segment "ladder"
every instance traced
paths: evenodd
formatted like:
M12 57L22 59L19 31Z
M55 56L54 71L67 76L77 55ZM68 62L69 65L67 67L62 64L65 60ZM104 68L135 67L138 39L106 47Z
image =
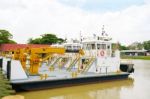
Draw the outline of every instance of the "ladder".
M64 57L62 58L60 59L66 59L65 62L62 63L62 60L61 60L59 64L59 68L63 68L67 63L69 60L69 58L67 58L65 56L65 58ZM61 64L60 65L60 63L61 63Z
M50 54L48 55L41 60L43 61L45 61L49 58L53 56Z
M77 62L80 58L81 57L76 57L70 64L68 68L66 69L69 71L71 71L72 68Z
M54 66L61 58L62 57L58 57L51 65L52 66Z
M87 63L85 67L81 72L82 73L86 73L92 65L96 58L91 58L88 63Z

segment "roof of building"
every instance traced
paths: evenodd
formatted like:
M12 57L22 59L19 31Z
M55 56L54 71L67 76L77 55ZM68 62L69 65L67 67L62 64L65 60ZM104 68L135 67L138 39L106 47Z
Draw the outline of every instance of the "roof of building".
M123 50L120 52L147 52L147 50Z
M15 50L19 48L23 48L30 47L34 48L43 47L47 47L51 45L36 44L1 44L0 47L0 51L6 51Z

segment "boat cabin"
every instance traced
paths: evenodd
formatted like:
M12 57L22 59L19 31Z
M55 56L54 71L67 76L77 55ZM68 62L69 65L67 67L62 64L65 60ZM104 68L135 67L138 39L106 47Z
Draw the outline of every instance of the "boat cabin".
M101 57L105 57L103 56L107 57L111 56L112 51L111 48L111 44L113 43L110 42L111 38L104 36L103 37L89 38L88 37L85 41L84 39L82 43L83 44L83 48L88 56L93 56L97 57L97 56Z
M82 45L79 43L64 43L64 47L66 50L66 52L79 52L80 49L82 49Z

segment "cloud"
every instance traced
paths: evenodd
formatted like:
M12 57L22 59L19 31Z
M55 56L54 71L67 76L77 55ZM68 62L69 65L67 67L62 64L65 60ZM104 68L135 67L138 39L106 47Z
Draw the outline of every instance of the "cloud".
M108 34L114 38L114 41L119 41L124 44L129 44L135 41L140 41L149 40L150 34L150 28L149 30L150 24L150 19L149 21L150 14L149 9L150 11L150 5L146 2L145 4L141 5L133 5L121 10L102 12L104 13L96 12L92 12L81 8L77 6L69 6L63 3L58 0L24 0L12 0L15 1L10 3L10 0L1 0L0 3L0 28L2 29L6 29L13 33L14 37L15 40L20 43L26 43L28 38L33 37L33 38L38 37L42 34L45 33L55 33L57 36L65 38L66 35L69 38L77 38L79 37L79 33L81 30L83 35L92 35L93 33L98 34L96 35L101 34L101 28L103 24L104 24L106 28L106 32L108 32ZM83 0L82 4L83 4L87 1Z

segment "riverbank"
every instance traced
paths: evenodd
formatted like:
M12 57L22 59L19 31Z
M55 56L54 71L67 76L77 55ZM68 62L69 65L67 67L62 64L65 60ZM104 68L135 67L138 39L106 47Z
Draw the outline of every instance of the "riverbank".
M137 59L146 60L150 60L150 56L121 56L122 59Z

